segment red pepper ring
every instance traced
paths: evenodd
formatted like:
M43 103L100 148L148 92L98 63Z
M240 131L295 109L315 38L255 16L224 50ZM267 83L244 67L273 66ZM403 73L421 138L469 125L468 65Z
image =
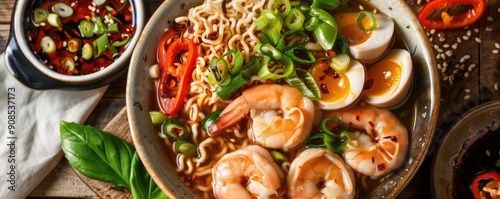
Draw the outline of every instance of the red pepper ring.
M487 5L486 0L433 0L425 5L425 6L419 14L418 17L423 26L430 29L436 29L440 30L461 28L472 25L479 20L484 13ZM465 10L463 13L452 16L447 13L446 19L434 20L428 18L429 14L440 9L447 9L461 5L472 6L472 8Z
M158 54L158 59L161 71L160 80L157 91L157 98L161 111L174 118L178 116L178 110L182 107L184 98L187 92L188 87L191 81L192 72L195 67L197 55L197 51L196 46L192 40L188 38L175 38L169 45L168 42L160 42ZM181 64L177 64L175 63L178 58L180 53L187 53L187 60L183 60ZM171 34L169 30L166 34ZM164 47L168 44L168 48ZM169 40L174 37L169 37Z
M471 188L475 199L481 199L481 192L484 184L489 181L496 181L500 182L500 174L499 174L495 172L485 172L487 173L483 173L475 177L474 181L473 181L472 186Z

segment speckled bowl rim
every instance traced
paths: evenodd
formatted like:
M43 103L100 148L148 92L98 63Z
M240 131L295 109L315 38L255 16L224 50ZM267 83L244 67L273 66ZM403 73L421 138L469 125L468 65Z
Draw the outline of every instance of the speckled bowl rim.
M392 198L397 196L405 187L413 177L423 162L429 148L437 122L439 112L440 84L434 53L425 33L419 21L403 0L358 0L363 3L378 4L378 11L391 16L396 22L396 27L402 35L413 59L414 73L413 90L409 101L414 100L412 104L414 122L410 127L410 143L408 156L403 165L396 171L385 179L384 183L367 197L372 198ZM180 2L173 0L165 0L153 15L144 30L132 56L128 77L126 99L129 122L133 140L139 155L149 173L160 188L171 198L192 198L196 197L179 181L176 173L171 169L163 154L156 152L161 150L159 137L152 126L148 112L152 102L151 98L154 88L148 77L148 67L156 63L156 47L162 32L157 32L165 29L177 14L183 12L181 8L189 8L193 5L200 5L189 1Z
M37 58L34 54L25 38L25 32L24 23L28 23L25 17L26 7L30 5L34 0L18 0L14 12L13 20L14 36L17 42L19 48L29 62L45 75L53 79L63 82L73 84L78 84L94 82L107 77L125 67L126 67L128 62L139 39L140 34L145 26L146 20L146 9L143 0L131 0L133 5L136 32L130 41L127 47L120 57L107 67L99 71L90 74L74 76L66 75L57 72L50 69Z

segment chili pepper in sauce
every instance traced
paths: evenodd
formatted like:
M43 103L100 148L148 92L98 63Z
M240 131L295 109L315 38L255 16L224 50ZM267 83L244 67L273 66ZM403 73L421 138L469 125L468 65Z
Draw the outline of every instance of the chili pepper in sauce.
M448 29L453 29L465 27L473 24L479 20L484 13L487 5L486 0L433 0L425 5L425 6L419 14L418 17L424 27L432 29L437 29L441 30Z

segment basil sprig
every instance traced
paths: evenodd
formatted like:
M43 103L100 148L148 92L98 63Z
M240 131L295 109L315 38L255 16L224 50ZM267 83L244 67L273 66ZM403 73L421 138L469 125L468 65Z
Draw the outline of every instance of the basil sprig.
M134 198L146 199L151 198L166 199L167 197L158 187L151 178L141 161L135 149L129 144L123 140L113 135L91 126L86 126L70 122L61 121L60 126L60 132L62 144L62 149L71 166L87 177L98 180L115 184L117 188L125 188L130 189Z

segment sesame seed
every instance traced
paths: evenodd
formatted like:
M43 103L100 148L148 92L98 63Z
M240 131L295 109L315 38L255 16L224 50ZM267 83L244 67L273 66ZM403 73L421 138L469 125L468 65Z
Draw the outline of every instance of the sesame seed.
M493 17L489 16L487 18L488 21L494 21Z
M444 67L441 69L441 73L445 73L446 72L446 68L448 67Z
M433 47L435 48L433 49L437 49L435 50L439 49L439 46L435 44Z
M445 44L444 43L443 48L449 48L451 46L449 44Z
M479 29L478 28L474 28L474 32L477 33L479 33Z
M470 97L470 95L465 95L464 98L466 100L468 100Z
M431 29L430 32L430 34L433 34L437 31L435 29Z
M496 82L494 85L494 90L497 91L498 91L498 84Z
M444 37L440 37L439 40L441 42L443 42L447 39Z
M443 81L448 81L449 76L448 78L448 76L444 76L443 79Z
M480 38L476 37L475 40L477 43L481 43L482 42Z
M494 30L490 27L486 27L486 31L489 32L493 31Z
M463 36L462 39L466 41L470 39L469 38L468 36Z
M458 43L455 43L452 45L452 49L457 49L458 47Z
M460 43L462 42L460 41L462 41L460 37L457 37L457 42Z
M430 37L429 40L431 42L433 42L433 37Z
M489 157L491 155L489 150L487 150L485 151L487 156Z
M472 91L469 89L465 89L463 90L467 93L470 93Z
M442 66L447 67L448 65L447 61L446 63L445 61L442 65Z
M465 78L468 78L469 76L469 72L465 72L464 75Z
M447 59L446 58L444 53L441 53L440 55L443 60Z
M442 53L444 52L444 50L439 48L438 50L437 48L437 52Z
M495 49L493 50L492 51L493 54L498 54L499 52L499 50L497 49Z
M379 12L378 11L376 8L371 12L375 13Z
M437 54L436 57L436 59L440 59L440 54Z
M471 55L467 54L462 57L467 60L471 58Z
M466 33L466 34L469 38L471 35L471 31L469 29Z
M448 50L445 52L446 56L451 57L453 55L453 51L452 50Z
M472 72L475 67L476 67L476 64L471 64L470 66L469 64L468 71L471 72Z
M458 69L454 69L453 72L453 74L458 74L459 70Z
M359 8L360 10L364 10L364 7L361 5L359 5Z
M422 0L417 0L417 3L418 5L421 4Z
M495 43L495 47L498 49L500 49L500 44L496 42Z

